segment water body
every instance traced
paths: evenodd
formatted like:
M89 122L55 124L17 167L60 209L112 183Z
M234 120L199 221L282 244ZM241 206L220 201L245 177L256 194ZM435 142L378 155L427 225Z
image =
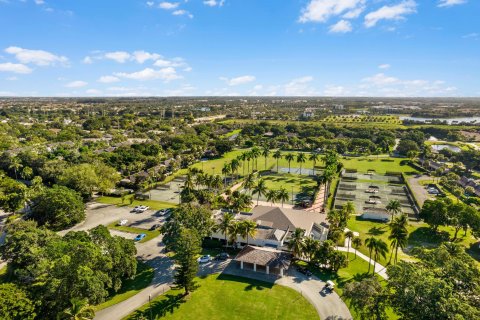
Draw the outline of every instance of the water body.
M461 148L460 148L456 146L444 144L436 144L438 145L433 145L430 147L434 150L438 151L442 150L447 149L453 152L457 153L461 151Z
M440 121L444 121L451 125L452 124L463 123L461 122L476 124L480 124L480 117L471 117L449 118L428 118L418 117L402 116L398 118L403 121L404 120L422 122L427 123L425 122Z

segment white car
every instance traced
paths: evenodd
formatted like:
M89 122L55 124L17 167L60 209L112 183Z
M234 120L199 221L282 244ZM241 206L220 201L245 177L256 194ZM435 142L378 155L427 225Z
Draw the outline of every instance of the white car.
M127 219L124 219L120 220L118 224L119 226L123 226L127 225L128 221Z
M210 255L205 255L200 257L196 260L200 263L206 263L211 261L212 259Z
M147 206L145 206L141 205L143 206L138 206L134 208L134 212L141 213L142 213L148 210L150 208Z

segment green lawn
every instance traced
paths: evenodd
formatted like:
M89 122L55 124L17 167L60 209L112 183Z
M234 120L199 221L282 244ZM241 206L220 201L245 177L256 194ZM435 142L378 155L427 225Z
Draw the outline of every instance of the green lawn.
M170 203L160 201L150 200L146 200L142 201L138 200L134 200L132 204L129 203L128 199L126 199L123 204L122 201L120 197L114 197L104 196L96 199L96 201L102 203L115 205L120 206L128 206L133 207L141 205L149 206L150 208L154 210L158 210L168 208L176 207L178 205Z
M293 192L297 193L301 192L303 188L312 189L316 187L317 183L312 179L306 176L303 176L291 174L280 174L276 175L268 175L262 176L266 183L267 188L270 190L277 190L283 187L288 191L291 192L293 187Z
M232 131L231 131L221 136L221 138L229 138L236 134L237 134L241 133L242 129L237 129Z
M433 248L439 246L444 241L446 241L453 236L454 232L453 228L449 227L440 227L438 233L434 233L425 222L409 221L408 231L409 231L408 249L418 246ZM364 220L358 217L351 217L347 225L350 230L359 232L361 240L364 244L366 238L375 237L385 241L390 247L390 241L388 238L390 231L387 223L376 222L368 220ZM480 252L474 244L479 242L473 238L469 230L466 236L460 231L456 242L464 246L469 254L480 262ZM413 261L416 259L399 249L398 258L409 261ZM367 255L369 254L368 249L363 245L358 250ZM389 255L385 258L381 258L379 262L385 266L389 259Z
M136 234L140 234L142 233L146 234L146 237L139 241L139 243L143 243L148 241L160 235L160 231L156 230L152 231L140 228L124 226L121 226L117 225L117 222L113 222L107 226L109 229L113 229L124 232Z
M137 265L137 271L136 275L134 279L128 279L123 281L121 289L117 293L113 293L104 303L95 306L95 310L98 311L119 303L135 295L148 286L152 282L154 275L154 269L146 264L139 261Z
M297 292L289 288L249 279L221 274L215 274L196 281L201 286L187 297L183 297L183 291L175 290L169 291L165 294L154 299L151 304L153 318L187 320L191 319L228 320L253 320L266 318L271 319L318 319L317 313L313 306ZM147 304L124 319L138 319L142 317L150 318L150 312L149 305Z
M375 170L379 174L384 174L388 171L393 172L416 173L416 169L413 168L407 164L408 160L400 158L384 158L373 156L367 157L354 157L356 158L348 157L342 160L343 165L347 169L355 169L361 172L366 172L370 169Z

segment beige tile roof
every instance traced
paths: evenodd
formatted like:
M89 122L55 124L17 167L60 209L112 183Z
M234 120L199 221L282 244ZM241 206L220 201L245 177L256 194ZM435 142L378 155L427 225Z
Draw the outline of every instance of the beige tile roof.
M272 268L277 268L279 267L288 268L292 255L289 253L269 248L250 246L250 245L243 248L238 254L235 258L236 261L241 261L245 263L256 264L262 266L268 266Z

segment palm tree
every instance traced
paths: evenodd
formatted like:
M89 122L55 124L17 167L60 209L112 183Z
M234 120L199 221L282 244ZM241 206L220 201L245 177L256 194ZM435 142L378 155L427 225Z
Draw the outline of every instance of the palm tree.
M374 247L375 249L377 239L373 237L372 237L365 239L365 244L366 246L369 250L369 264L367 274L369 273L371 264L372 254Z
M408 242L408 217L406 214L402 214L394 219L389 225L390 229L390 234L388 238L391 240L391 246L392 250L391 255L389 261L389 265L391 261L393 254L393 248L395 251L395 264L397 263L398 251L399 247L403 249L407 246Z
M239 160L235 159L232 159L231 163L230 161L230 165L232 176L232 181L233 179L233 173L236 173L237 177L238 175L238 171L240 164Z
M232 223L230 223L228 230L229 238L230 236L230 241L235 248L236 246L236 244L237 238L240 233L240 224L239 222L234 220Z
M231 164L229 163L224 163L222 170L222 174L224 175L224 184L226 188L227 182L227 175L232 172Z
M373 274L375 274L375 269L377 260L381 257L386 258L386 256L389 250L388 249L388 245L384 241L380 239L376 239L374 249L373 247L374 253L374 259Z
M291 160L292 162L295 158L294 154L290 153L289 152L286 156L285 154L285 158L288 162L289 170L288 172L290 173L291 169Z
M357 252L358 248L362 245L362 241L361 238L357 237L354 237L352 240L352 247L355 248L355 259L357 256Z
M242 174L244 177L245 173L245 164L247 156L247 152L244 152L238 156L237 159L242 162Z
M292 251L293 256L297 258L302 256L304 245L303 239L304 241L304 230L300 228L296 228L291 237L288 243L288 249Z
M284 205L284 202L288 202L289 200L289 194L287 190L283 187L281 187L277 192L277 200L280 200L283 208Z
M242 186L245 190L250 191L255 185L254 181L254 177L253 174L248 174L245 178L243 183Z
M320 246L320 242L310 237L305 237L304 239L302 248L305 256L307 257L310 263L312 263L317 253Z
M262 150L262 155L265 159L265 170L267 170L267 161L268 157L270 154L270 148L269 150L268 146L264 146Z
M271 207L278 199L278 195L276 190L269 190L266 194L266 196L267 202L271 202Z
M251 151L247 151L245 156L247 163L247 174L250 173L250 162L252 159L253 155ZM253 170L253 163L252 165L252 172Z
M297 163L299 163L300 167L300 174L302 174L302 167L303 163L305 163L307 158L306 157L305 153L301 152L297 154L297 158L296 159Z
M350 230L345 233L345 238L348 239L347 254L347 265L349 262L349 251L352 239L354 238L354 233Z
M233 214L229 213L225 213L217 226L217 230L222 232L224 234L225 238L225 245L228 246L228 242L227 238L229 229L232 222L234 218Z
M11 158L10 161L9 169L14 169L15 179L18 179L17 172L22 166L22 165L17 157L16 158L15 156Z
M313 162L313 168L312 166L313 171L313 175L315 175L315 170L316 164L319 159L319 154L316 152L314 151L310 154L309 159L309 160Z
M258 206L260 196L265 196L268 190L266 186L266 183L264 179L259 179L257 183L252 190L252 194L255 195L256 193L257 197L257 204Z
M282 157L282 153L278 148L278 151L277 149L273 155L273 158L275 158L277 163L277 174L279 171L279 161L283 156Z
M247 246L249 243L249 237L255 238L256 233L256 229L257 225L255 221L251 220L243 220L240 224L240 234L247 242Z
M344 204L342 208L347 215L349 216L354 215L356 211L354 203L352 201L348 201L348 202Z
M395 215L401 213L401 204L398 200L394 199L390 201L386 206L386 210L392 214L392 218L391 220L393 221Z
M70 320L90 320L94 318L95 314L94 308L90 306L87 299L72 298L70 301L71 305L69 308L63 311L63 318Z
M255 170L258 170L258 157L262 154L261 150L257 147L253 147L250 152L251 154L251 156L254 162L252 162L252 171L254 170L253 167L254 163L255 165Z

